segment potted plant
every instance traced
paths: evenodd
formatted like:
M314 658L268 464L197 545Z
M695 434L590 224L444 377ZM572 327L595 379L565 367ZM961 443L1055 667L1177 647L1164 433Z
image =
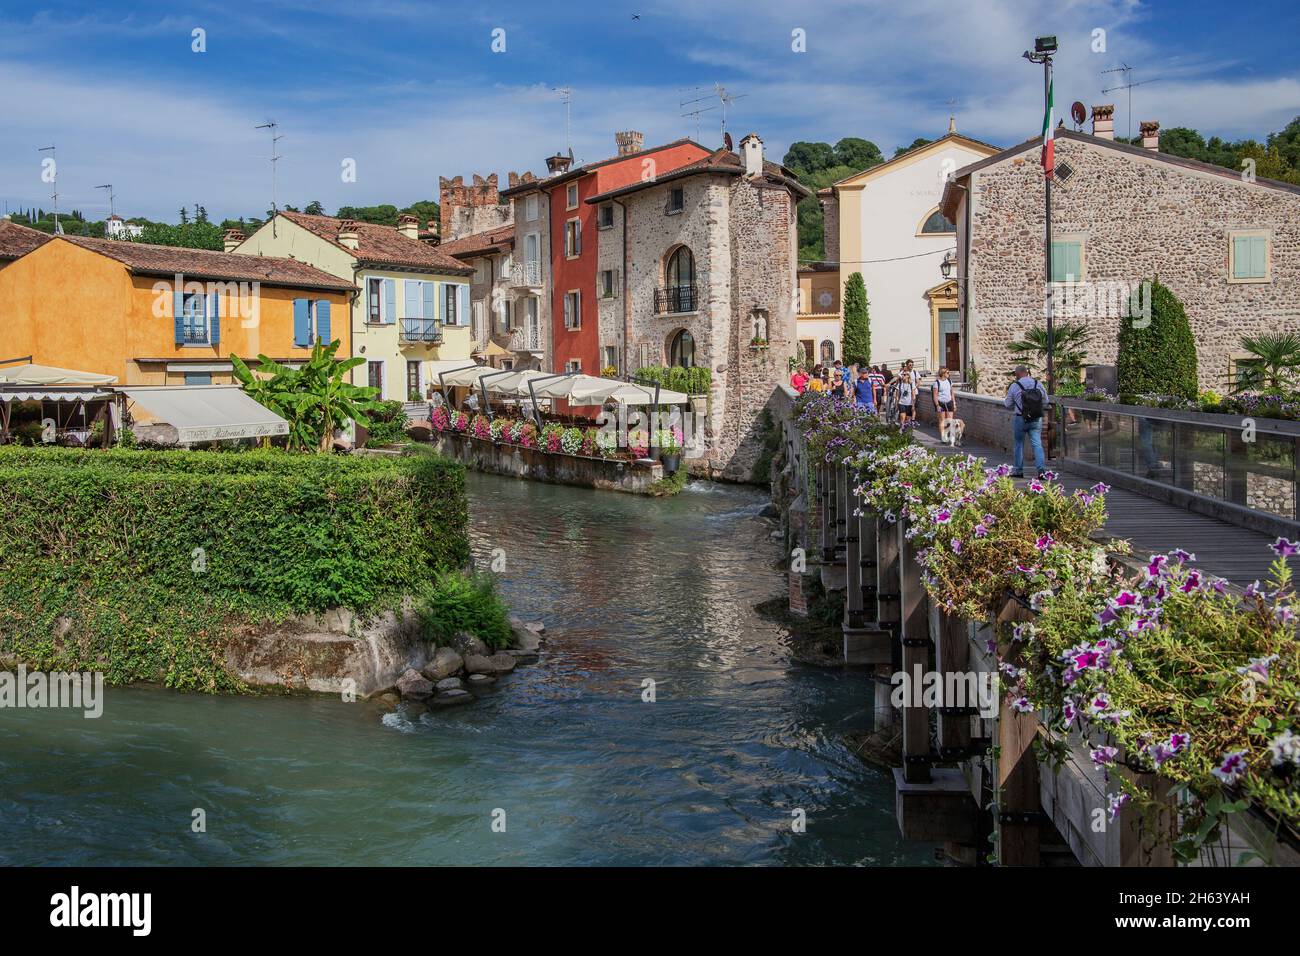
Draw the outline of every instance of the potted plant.
M673 474L679 469L684 435L678 427L659 430L657 441L661 454L661 460L666 474Z

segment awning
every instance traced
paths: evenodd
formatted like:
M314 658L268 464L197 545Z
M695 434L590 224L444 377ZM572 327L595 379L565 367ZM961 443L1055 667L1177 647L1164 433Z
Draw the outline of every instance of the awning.
M0 366L0 385L46 386L51 385L84 386L107 385L117 381L115 376L28 363L23 365L9 366Z
M256 402L235 385L211 386L136 386L117 389L123 394L146 409L161 422L176 428L179 443L263 437L289 434L288 422Z
M113 392L92 388L39 389L19 388L10 388L0 385L0 402L50 401L57 402L73 402L105 400L113 397Z
M462 363L460 368L441 375L441 382L447 386L476 386L480 377L502 371L487 365L476 365L469 367L465 367L466 363Z
M655 403L655 387L580 374L551 380L535 387L537 395L566 399L573 405L601 405L610 400L627 405L641 405ZM658 404L679 404L687 402L690 398L686 394L666 389L659 389Z
M487 380L485 384L488 392L520 397L529 397L528 382L533 379L547 377L551 374L538 370L522 370L501 375L497 378Z

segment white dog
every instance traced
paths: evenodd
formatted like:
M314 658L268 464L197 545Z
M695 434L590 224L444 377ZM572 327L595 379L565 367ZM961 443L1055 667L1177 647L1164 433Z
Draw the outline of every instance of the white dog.
M963 420L954 417L946 420L943 425L940 436L942 441L949 444L954 447L961 446L964 434L965 424Z

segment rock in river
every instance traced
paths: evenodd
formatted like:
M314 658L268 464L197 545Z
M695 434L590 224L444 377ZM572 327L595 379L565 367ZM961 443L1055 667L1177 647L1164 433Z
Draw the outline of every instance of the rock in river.
M456 677L447 677L436 682L436 690L440 693L444 693L453 690L458 690L462 689L462 682L460 678Z
M423 669L422 673L428 679L436 683L459 672L465 664L462 655L454 649L449 647L441 647L436 650L433 658Z
M396 689L404 699L422 700L428 698L433 692L433 683L412 668L408 668L396 682Z
M488 655L487 645L480 639L471 634L462 631L455 634L449 643L456 650L466 657L473 655Z
M474 700L474 696L467 691L460 689L454 689L438 695L429 700L429 704L436 707L452 706L452 705L468 703Z
M465 656L465 669L470 674L485 674L494 675L508 673L513 670L516 664L515 658L506 652L498 652L490 657L474 654Z

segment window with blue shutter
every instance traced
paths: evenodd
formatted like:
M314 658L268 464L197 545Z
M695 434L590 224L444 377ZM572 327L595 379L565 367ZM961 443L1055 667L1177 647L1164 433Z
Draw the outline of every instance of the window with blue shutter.
M300 348L310 348L312 344L310 312L310 300L304 299L293 299L294 346Z
M1051 276L1053 282L1083 282L1082 265L1082 242L1077 241L1052 242L1052 271Z
M458 319L460 325L468 325L470 308L469 305L469 299L470 287L464 283L458 286L459 292Z
M218 293L213 292L208 294L208 320L209 344L215 346L220 344L220 301Z
M184 295L180 290L173 293L173 308L175 343L182 346L185 342L184 325Z
M401 319L413 319L419 317L422 306L422 295L419 282L415 280L405 280L404 285L404 291L405 307Z
M1232 238L1233 263L1232 274L1233 279L1263 279L1267 277L1267 237L1263 235L1239 235Z
M394 324L397 317L396 279L383 279L385 308L384 317L384 324Z
M432 320L436 319L436 304L435 300L436 286L434 282L421 282L422 292L422 317L427 320Z
M330 311L331 303L327 300L317 300L315 304L315 317L316 335L324 345L328 346L332 341L331 332L331 322Z

